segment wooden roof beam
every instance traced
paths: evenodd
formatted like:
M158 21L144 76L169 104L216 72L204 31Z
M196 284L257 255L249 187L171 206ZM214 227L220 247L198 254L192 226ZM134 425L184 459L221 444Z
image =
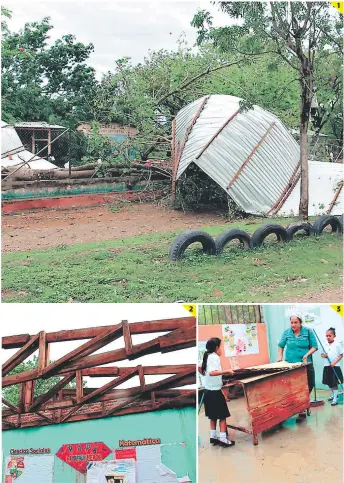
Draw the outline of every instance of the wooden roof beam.
M7 374L30 356L34 352L37 350L39 342L39 334L34 336L30 337L29 341L18 351L9 359L3 364L2 369L2 377L6 376Z
M181 372L186 369L195 367L194 363L189 365L185 364L183 365L172 365L150 366L143 366L143 371L145 375L171 374L175 374ZM82 370L82 375L92 377L100 377L113 376L120 375L126 371L130 367L122 367L114 366L110 367L103 366L105 367L98 367L90 368Z
M151 321L138 322L130 323L131 334L140 334L169 331L176 329L195 320L194 317L188 317L166 319ZM65 330L48 333L46 335L46 342L50 343L57 342L62 342L75 340L88 339L98 336L105 330L111 327L114 329L121 326L123 324L118 324L110 326L101 326L83 329ZM19 334L21 335L6 336L2 338L2 348L7 349L20 348L28 342L32 336L28 334Z
M34 400L32 405L28 408L28 412L30 412L37 411L44 403L50 399L55 395L64 387L69 383L75 378L75 374L73 374L65 377L52 387L50 390L38 397Z
M106 329L100 334L96 337L85 343L71 352L67 354L45 368L42 372L42 377L50 377L58 372L61 367L68 363L72 362L76 359L87 356L92 353L96 351L109 343L121 337L122 333L122 326L118 326L115 328L111 327Z
M109 390L117 386L133 377L138 372L137 368L127 371L127 373L104 385L94 391L90 394L84 396L76 406L66 415L62 418L62 422L66 421L71 416L77 411L85 404L93 401L100 396Z

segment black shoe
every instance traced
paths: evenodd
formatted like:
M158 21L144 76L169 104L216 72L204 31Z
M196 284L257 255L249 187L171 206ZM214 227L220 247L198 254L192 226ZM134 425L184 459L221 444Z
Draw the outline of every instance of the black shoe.
M219 440L219 445L223 447L230 447L235 445L235 441L227 440L227 442L226 442Z
M219 439L217 438L210 438L210 443L213 445L218 445L219 443Z
M298 414L298 415L296 419L296 422L300 422L305 420L307 416L306 413L302 413Z

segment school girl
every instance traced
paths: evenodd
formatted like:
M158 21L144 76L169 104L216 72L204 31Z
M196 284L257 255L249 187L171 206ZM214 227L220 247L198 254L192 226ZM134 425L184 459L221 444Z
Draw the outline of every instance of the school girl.
M341 369L339 365L339 361L343 358L343 348L341 344L335 340L336 336L335 328L332 327L327 330L326 335L327 343L325 346L326 353L322 353L321 355L325 360L325 366L323 372L323 384L328 385L332 391L332 394L328 401L331 401L331 405L334 406L338 404L337 400L338 394L338 383L343 383L343 375Z
M207 342L202 364L201 371L204 377L204 388L205 386L204 400L205 414L210 420L210 443L214 445L219 445L225 447L235 446L235 442L227 439L227 433L226 418L230 416L225 398L221 390L222 386L222 375L227 374L234 374L233 370L222 371L219 354L220 354L221 339L217 338L210 338ZM219 420L220 430L219 439L216 435L216 428L217 420Z

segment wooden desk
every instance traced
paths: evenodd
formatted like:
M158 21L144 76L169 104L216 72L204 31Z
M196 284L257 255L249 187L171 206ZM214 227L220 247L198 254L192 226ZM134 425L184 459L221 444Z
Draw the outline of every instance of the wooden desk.
M224 387L228 387L239 384L243 387L245 399L250 421L250 427L246 428L232 425L226 425L230 428L248 433L253 435L253 444L258 445L258 434L275 426L303 410L307 410L307 416L310 416L310 400L307 379L307 364L291 364L285 363L285 369L275 373L261 375L234 381ZM268 364L263 366L257 366L254 368L270 368L277 364Z

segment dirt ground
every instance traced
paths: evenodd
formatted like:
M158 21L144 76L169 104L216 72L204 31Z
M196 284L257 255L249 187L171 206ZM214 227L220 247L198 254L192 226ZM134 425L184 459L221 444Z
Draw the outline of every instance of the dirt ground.
M222 224L226 221L220 215L212 214L183 213L182 211L165 210L151 204L133 204L114 214L106 205L102 206L59 210L27 212L2 216L2 252L14 252L53 247L59 245L72 245L80 243L118 239L153 233L164 233L180 229L195 228L210 225Z
M239 481L246 483L320 483L327 481L338 483L343 480L343 396L340 396L340 405L332 407L327 401L325 405L311 409L311 415L304 421L297 423L295 417L288 419L281 427L259 435L259 446L254 446L252 442L252 436L242 432L230 430L229 437L237 442L233 448L223 448L209 444L209 424L202 409L199 416L199 483L210 483L230 481ZM244 398L229 401L229 409L232 415L227 421L231 424L248 427L248 420ZM317 399L327 399L329 393L325 391L317 391Z

